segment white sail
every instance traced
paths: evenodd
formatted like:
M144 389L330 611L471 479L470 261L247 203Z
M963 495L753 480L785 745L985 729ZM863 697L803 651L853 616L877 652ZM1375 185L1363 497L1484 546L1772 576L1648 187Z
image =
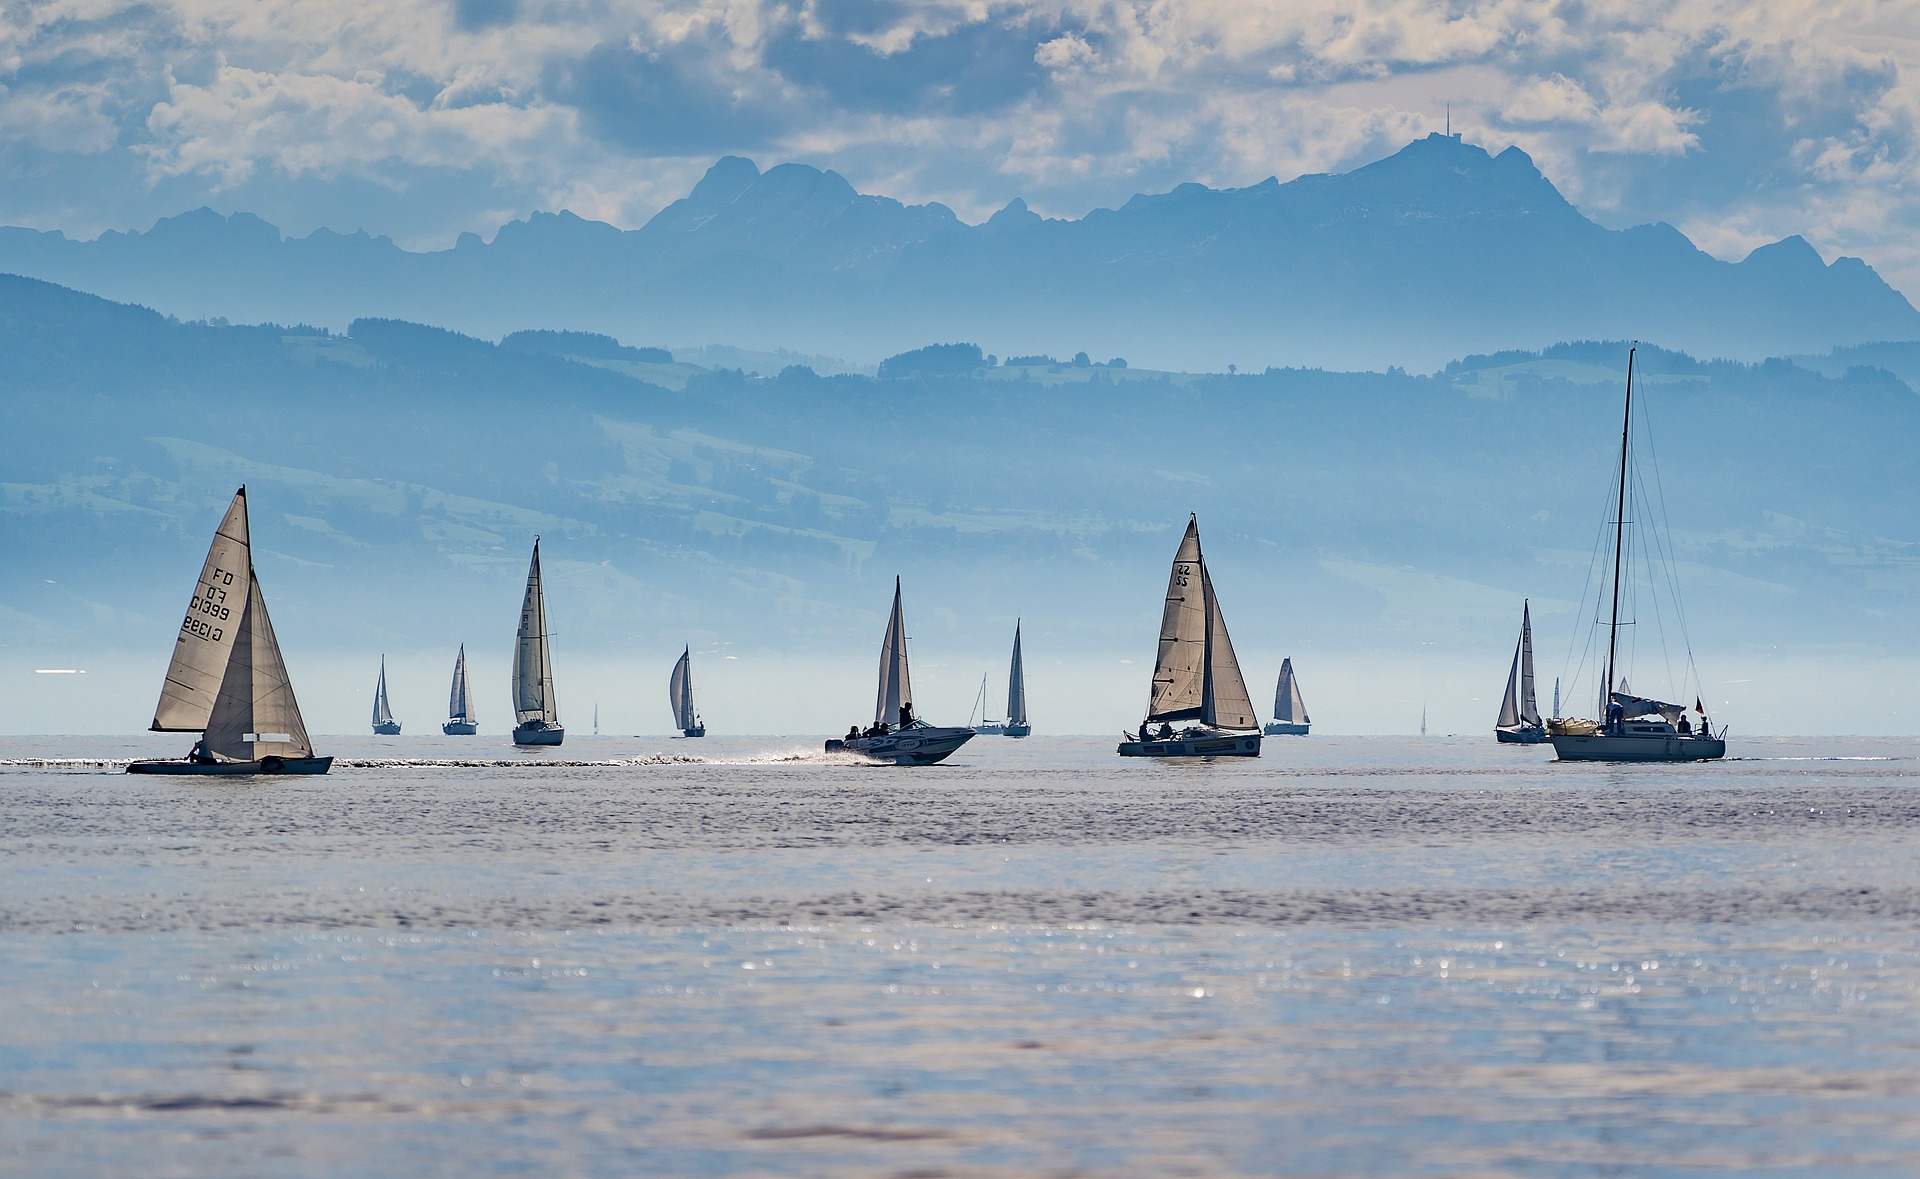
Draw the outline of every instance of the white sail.
M251 570L249 526L244 485L237 491L215 533L176 642L151 727L153 731L200 731L205 730L236 642L249 593Z
M1274 720L1284 723L1307 724L1311 723L1289 658L1284 658L1276 688Z
M1167 590L1147 718L1151 721L1167 721L1200 717L1203 703L1208 621L1204 598L1200 544L1196 519L1191 521L1176 551Z
M1227 729L1257 729L1259 724L1203 558L1200 567L1208 624L1204 694L1201 718L1204 724Z
M257 577L248 569L249 592L232 649L204 734L205 749L218 757L250 762L266 756L301 758L312 756L311 744L274 633Z
M1007 710L1007 723L1012 726L1025 726L1029 723L1028 719L1021 644L1020 624L1017 620L1011 661Z
M691 679L690 648L685 650L673 669L669 684L670 704L674 713L676 726L684 731L696 725Z
M512 673L514 705L517 723L542 722L551 725L558 723L557 705L551 671L539 551L539 542L536 538L531 560L514 653Z
M384 668L384 654L382 656L372 715L372 723L375 727L393 722L393 716L389 705Z
M463 643L457 657L450 693L448 719L457 722L472 722L472 705Z
M900 582L896 576L896 592L880 658L875 723L892 725L899 723L902 705L910 708L912 700Z

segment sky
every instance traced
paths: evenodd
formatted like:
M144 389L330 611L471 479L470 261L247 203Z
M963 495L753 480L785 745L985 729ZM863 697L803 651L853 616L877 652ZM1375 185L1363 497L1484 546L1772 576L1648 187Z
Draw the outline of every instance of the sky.
M1351 168L1445 124L1494 151L1518 144L1587 215L1613 227L1667 220L1721 258L1797 232L1827 256L1860 255L1904 290L1920 290L1920 219L1908 194L1920 165L1920 4L1838 0L1483 0L1438 4L1393 0L1070 0L954 3L913 0L381 0L8 0L0 15L0 222L92 236L200 206L256 212L289 232L368 229L414 248L438 248L537 210L561 209L631 228L680 195L723 153L834 168L864 191L944 204L975 221L1019 195L1044 215L1073 216L1191 180L1222 187Z

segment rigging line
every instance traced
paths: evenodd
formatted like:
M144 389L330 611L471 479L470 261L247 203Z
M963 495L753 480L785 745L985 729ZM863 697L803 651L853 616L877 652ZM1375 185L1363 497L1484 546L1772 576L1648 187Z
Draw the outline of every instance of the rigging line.
M1658 583L1654 576L1660 548L1660 542L1655 529L1650 527L1640 530L1639 541L1648 579L1648 590L1655 616L1666 680L1662 692L1668 691L1673 683L1670 654L1667 644ZM1645 481L1637 467L1634 473L1637 498L1644 498L1646 494Z
M1662 527L1664 531L1667 562L1665 567L1670 593L1673 599L1677 622L1689 669L1694 669L1694 658L1678 583L1677 552L1670 522L1650 421L1646 429L1649 458L1653 466L1654 486L1660 510Z
M1570 692L1576 694L1588 658L1594 655L1598 632L1600 610L1604 599L1604 575L1607 567L1605 545L1611 512L1603 509L1597 526L1585 582L1575 615L1576 625L1569 636L1568 649L1563 661L1563 672ZM1588 590L1593 591L1593 610L1588 625L1581 629L1576 621L1587 614ZM1609 461L1608 503L1613 502L1617 477ZM1575 666L1573 653L1577 644L1580 650L1580 661ZM1580 640L1582 629L1585 633L1584 643ZM1566 699L1576 698L1571 693Z

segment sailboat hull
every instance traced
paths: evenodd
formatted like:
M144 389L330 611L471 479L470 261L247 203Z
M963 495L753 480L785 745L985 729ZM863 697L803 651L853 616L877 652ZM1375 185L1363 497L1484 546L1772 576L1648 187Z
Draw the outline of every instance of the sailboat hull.
M1020 724L1009 724L1000 728L999 735L1012 738L1021 738L1029 736L1032 730L1030 725Z
M329 772L333 757L280 758L270 756L256 761L214 762L203 763L180 760L152 761L136 761L127 766L127 773L184 776L314 775L323 775Z
M560 746L564 738L564 728L556 724L551 725L540 722L529 722L517 726L512 732L513 743L517 746Z
M1123 740L1116 749L1120 756L1165 758L1188 757L1208 758L1226 756L1259 757L1262 735L1258 733L1216 733L1149 741Z
M1646 762L1678 762L1721 759L1726 755L1726 743L1723 738L1653 734L1609 734L1603 732L1589 735L1553 735L1551 740L1559 760L1575 761Z
M442 724L442 730L445 735L477 735L477 722L450 721Z
M846 752L878 761L901 765L930 765L942 761L973 738L975 731L970 728L948 728L928 726L909 728L900 732L870 738L842 739L829 739L824 746L826 752Z
M704 724L699 724L682 730L682 736L686 738L703 738L706 734L706 730Z
M402 731L401 725L397 722L386 722L373 726L373 733L377 735L400 735Z
M1544 727L1522 725L1495 729L1497 743L1531 745L1546 743L1550 739Z
M1267 724L1263 730L1264 735L1270 736L1291 735L1308 735L1310 726L1304 723L1298 723L1275 721Z

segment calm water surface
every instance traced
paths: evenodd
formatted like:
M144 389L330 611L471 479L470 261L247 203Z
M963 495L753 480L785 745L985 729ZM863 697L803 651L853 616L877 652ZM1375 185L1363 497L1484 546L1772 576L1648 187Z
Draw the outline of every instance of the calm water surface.
M868 767L815 755L816 739L569 739L561 750L516 754L503 738L336 738L332 776L241 785L129 777L100 762L158 750L152 738L0 738L0 1172L27 1175L1486 1175L1914 1175L1920 1162L1920 742L1875 739L1735 740L1746 759L1691 767L1581 767L1482 740L1272 739L1258 761L1165 765L1114 758L1108 739L979 739L941 768Z

